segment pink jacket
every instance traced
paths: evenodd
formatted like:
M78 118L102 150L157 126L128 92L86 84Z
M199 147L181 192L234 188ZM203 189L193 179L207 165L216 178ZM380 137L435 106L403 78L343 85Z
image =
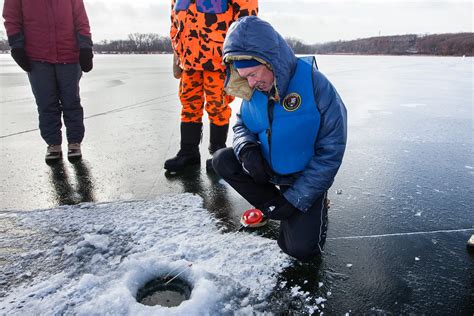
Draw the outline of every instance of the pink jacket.
M13 48L24 47L27 55L32 60L53 63L77 63L79 59L79 49L92 47L90 28L86 11L82 0L4 0L3 16L5 20L4 24L5 26L10 46Z

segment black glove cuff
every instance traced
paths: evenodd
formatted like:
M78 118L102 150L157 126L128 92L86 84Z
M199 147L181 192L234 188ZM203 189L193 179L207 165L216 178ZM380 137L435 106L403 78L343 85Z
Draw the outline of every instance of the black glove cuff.
M245 145L244 146L240 151L239 156L240 160L245 159L244 155L245 156L250 152L254 150L259 150L259 145L254 143L249 143Z
M8 37L8 42L11 48L23 48L24 46L24 36L22 32L19 32Z
M93 44L91 37L77 33L76 35L78 43L79 43L79 47L82 49L83 48L90 48L94 45Z

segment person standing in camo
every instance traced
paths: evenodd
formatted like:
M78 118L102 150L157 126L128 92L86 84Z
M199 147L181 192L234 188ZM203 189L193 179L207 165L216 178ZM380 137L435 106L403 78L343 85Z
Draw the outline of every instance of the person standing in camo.
M13 59L23 70L27 72L31 87L36 100L39 117L39 128L42 137L47 144L46 162L59 161L62 157L62 148L61 117L64 121L68 145L68 159L73 160L82 158L81 145L85 133L84 122L84 116L79 94L79 82L83 72L89 72L93 66L92 42L88 17L82 0L5 0L3 10L4 22Z
M258 0L172 0L171 11L171 25L170 36L174 52L180 67L182 69L179 88L179 95L181 103L180 149L176 156L165 161L164 169L175 172L183 170L187 166L200 164L199 144L201 139L203 109L207 112L210 122L210 140L209 151L211 155L219 149L226 147L226 143L231 113L230 102L234 99L224 93L225 68L222 64L222 46L229 26L240 17L258 14ZM213 167L210 158L205 165L209 169Z

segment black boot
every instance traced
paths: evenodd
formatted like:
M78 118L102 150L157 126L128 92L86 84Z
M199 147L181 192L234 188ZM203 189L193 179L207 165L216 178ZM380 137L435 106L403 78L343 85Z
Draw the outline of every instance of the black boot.
M165 161L164 168L169 171L174 172L181 171L188 166L196 165L200 164L200 160L199 145L201 139L202 131L202 123L182 122L180 128L181 134L181 138L180 149L176 156L172 158Z
M210 126L210 137L209 152L211 156L218 150L226 147L226 143L228 132L229 126L228 124L221 126L216 125L211 123ZM213 171L212 162L212 157L206 161L206 171Z

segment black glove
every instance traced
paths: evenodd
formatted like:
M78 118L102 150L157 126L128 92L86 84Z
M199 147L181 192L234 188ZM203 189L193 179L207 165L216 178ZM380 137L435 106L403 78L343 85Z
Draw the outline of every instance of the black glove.
M26 54L24 48L12 48L11 50L11 54L16 63L21 67L24 71L29 72L32 70L31 65L29 59Z
M267 164L260 150L258 145L251 144L244 146L240 153L240 159L242 163L242 167L246 173L250 175L254 180L257 184L263 184L269 182L270 178L270 168Z
M91 48L81 48L80 51L79 60L82 71L87 72L89 72L93 67L93 53Z
M261 209L268 218L276 220L283 220L287 219L300 210L294 207L291 203L287 201L285 197L282 195L266 203Z

